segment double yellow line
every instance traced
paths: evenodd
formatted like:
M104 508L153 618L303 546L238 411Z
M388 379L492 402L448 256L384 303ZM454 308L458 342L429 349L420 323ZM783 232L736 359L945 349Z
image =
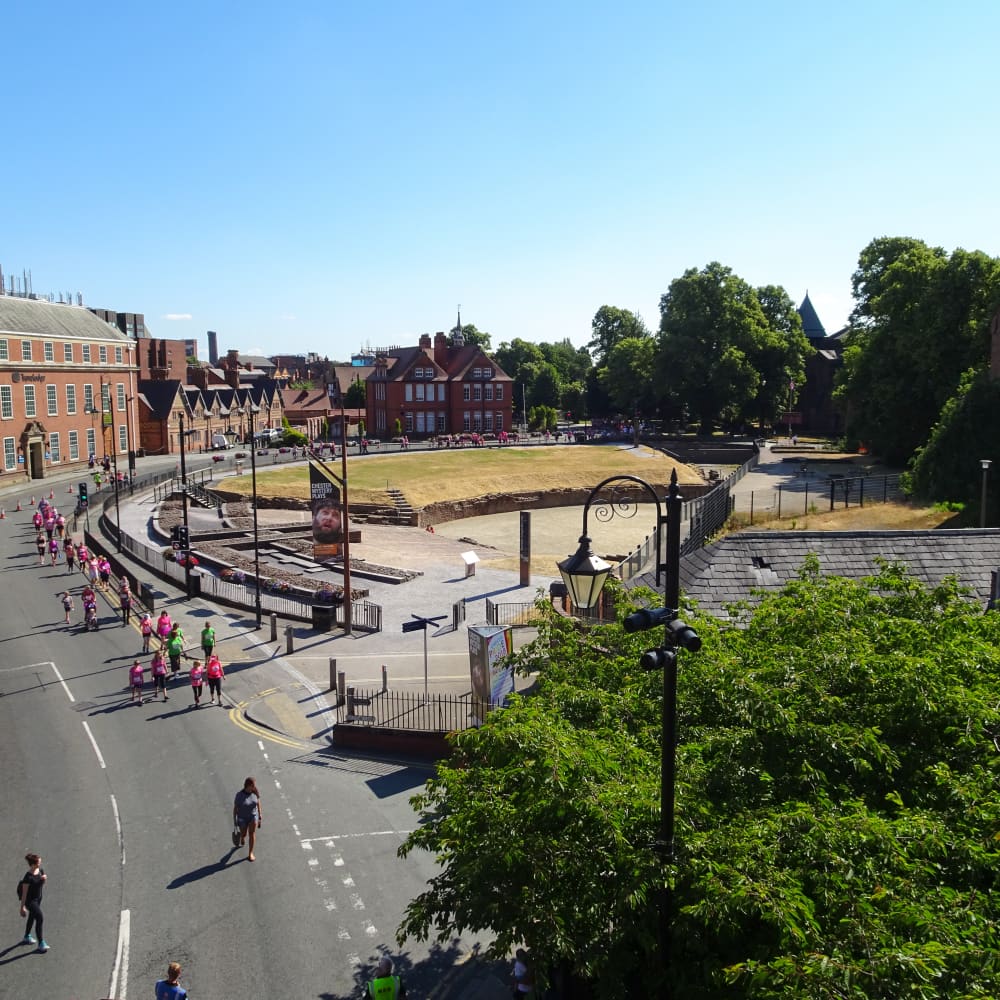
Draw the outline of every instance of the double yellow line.
M237 703L234 707L230 708L228 713L230 721L238 728L261 739L289 748L299 750L309 749L310 744L276 732L268 728L252 722L245 717L244 713L248 705L253 701L260 700L281 691L277 686L257 693L251 699Z

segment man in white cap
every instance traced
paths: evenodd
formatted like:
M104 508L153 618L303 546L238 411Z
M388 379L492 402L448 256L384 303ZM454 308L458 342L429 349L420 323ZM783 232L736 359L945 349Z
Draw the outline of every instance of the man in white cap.
M378 965L374 979L368 984L366 996L375 1000L397 1000L406 996L406 991L400 976L392 974L393 962L388 956L383 956Z

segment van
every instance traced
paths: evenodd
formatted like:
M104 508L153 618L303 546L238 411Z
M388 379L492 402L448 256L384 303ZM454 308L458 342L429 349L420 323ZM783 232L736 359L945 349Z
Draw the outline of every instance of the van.
M231 448L232 446L224 434L212 434L212 450L223 450Z

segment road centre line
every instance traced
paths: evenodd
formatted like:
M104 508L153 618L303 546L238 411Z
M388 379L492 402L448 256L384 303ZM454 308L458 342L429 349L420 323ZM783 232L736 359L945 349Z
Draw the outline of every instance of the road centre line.
M89 739L92 745L99 762L101 768L106 770L106 764L96 741L87 722L83 720L82 724Z
M299 842L303 850L312 850L313 844L320 843L329 844L340 840L387 836L408 836L413 830L407 829L403 830L385 830L335 835L327 835L304 838Z
M116 997L120 1000L127 1000L127 988L130 930L130 912L127 908L121 911L116 955L108 991L109 996Z
M121 863L124 868L125 863L125 850L119 812L115 795L111 794L111 800L117 834L120 847Z

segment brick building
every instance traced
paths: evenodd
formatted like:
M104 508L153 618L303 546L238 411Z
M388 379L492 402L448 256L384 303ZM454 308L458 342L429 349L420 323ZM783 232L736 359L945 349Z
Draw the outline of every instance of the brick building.
M374 369L366 380L366 426L369 437L384 439L397 435L397 419L403 433L419 437L470 432L498 434L512 429L512 379L477 345L466 345L460 331L455 331L450 344L444 332L438 332L432 341L429 334L421 335L418 346L393 349L377 354Z
M87 463L90 454L124 456L137 447L137 369L134 339L84 307L0 294L0 476L18 475L41 480L50 471Z

